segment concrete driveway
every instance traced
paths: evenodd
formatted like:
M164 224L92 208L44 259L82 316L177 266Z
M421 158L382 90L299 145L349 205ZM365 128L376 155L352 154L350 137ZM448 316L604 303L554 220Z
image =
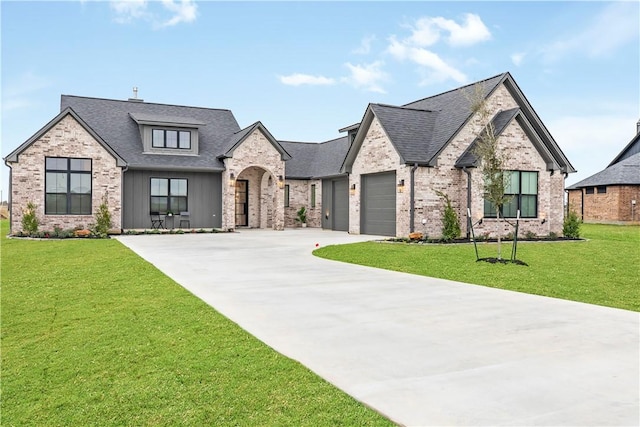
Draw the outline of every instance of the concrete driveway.
M323 260L310 254L315 246L369 240L373 237L310 229L297 229L284 231L250 230L228 234L122 236L118 239L204 301L279 352L298 361L360 401L402 425L509 426L534 425L573 426L640 425L639 393L640 387L640 317L638 313L470 285Z

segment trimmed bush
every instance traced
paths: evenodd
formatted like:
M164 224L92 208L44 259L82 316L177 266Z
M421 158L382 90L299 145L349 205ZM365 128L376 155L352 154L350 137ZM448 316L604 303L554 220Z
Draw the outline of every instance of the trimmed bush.
M567 215L564 220L563 227L563 235L568 238L580 238L580 229L582 222L578 215L574 211L570 211Z
M27 206L23 213L22 220L22 231L27 235L31 235L37 233L39 225L39 221L36 215L36 205L32 202L28 202Z

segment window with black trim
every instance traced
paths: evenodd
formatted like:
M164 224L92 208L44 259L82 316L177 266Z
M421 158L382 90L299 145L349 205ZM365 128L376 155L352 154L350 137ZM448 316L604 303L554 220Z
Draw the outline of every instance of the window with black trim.
M505 195L511 196L508 202L503 205L500 214L501 217L508 218L516 218L518 209L520 212L520 218L537 218L538 196L538 172L520 171L505 171L507 174L507 184L505 190ZM497 216L497 210L495 206L485 198L484 203L484 216L489 218Z
M157 148L182 149L191 149L191 131L164 129L156 129L152 129L152 147Z
M180 178L151 178L150 201L150 212L157 212L164 213L171 212L177 214L184 211L188 211L188 180Z
M312 208L315 208L316 206L316 186L317 185L313 184L311 186L311 199L310 203Z
M595 192L595 187L586 187L585 192L587 194L594 194Z
M289 207L290 204L289 195L290 188L288 184L284 186L284 205L285 207Z
M92 206L92 159L74 158L45 157L45 214L56 215L91 215Z
M600 194L605 194L607 191L607 187L605 186L597 186L597 193Z

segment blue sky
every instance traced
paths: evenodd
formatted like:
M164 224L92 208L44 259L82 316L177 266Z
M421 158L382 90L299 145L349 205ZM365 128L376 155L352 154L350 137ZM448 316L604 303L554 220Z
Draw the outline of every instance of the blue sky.
M133 85L139 87L139 97L151 102L231 109L242 128L260 120L278 140L323 141L340 136L337 129L360 121L368 102L402 104L509 71L578 172L567 179L567 186L603 169L634 135L640 114L640 3L634 2L288 2L94 1L73 2L1 2L2 157L29 138L59 112L60 94L119 99L131 98ZM6 199L8 170L3 166L2 191Z

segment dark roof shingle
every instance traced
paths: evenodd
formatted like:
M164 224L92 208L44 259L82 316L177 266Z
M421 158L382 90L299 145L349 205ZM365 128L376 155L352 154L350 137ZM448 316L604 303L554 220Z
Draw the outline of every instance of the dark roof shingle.
M630 156L579 182L567 187L569 190L582 188L586 187L608 185L640 185L640 152Z
M239 126L230 110L180 106L133 101L125 101L62 95L61 100L61 110L70 107L126 161L130 168L182 169L187 170L223 170L225 165L216 157L221 153L223 145L233 133L239 130ZM199 127L199 156L155 154L144 153L139 127L133 117L140 119L169 120L173 122L195 125L203 122L207 125Z

